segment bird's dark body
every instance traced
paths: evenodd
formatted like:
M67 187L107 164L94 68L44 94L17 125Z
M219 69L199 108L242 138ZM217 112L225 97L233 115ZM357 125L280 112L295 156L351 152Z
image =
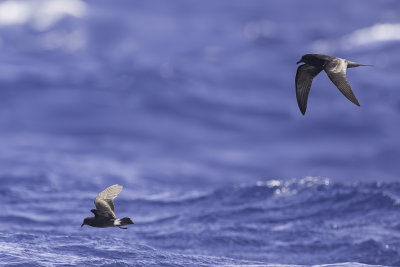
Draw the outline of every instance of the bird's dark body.
M88 217L84 219L84 224L87 225L94 227L103 228L116 226L114 224L115 219L112 218L102 217L97 218L93 217Z
M126 217L125 217L121 219L115 219L112 217L96 216L94 217L89 217L85 218L83 224L85 224L94 227L100 228L104 228L118 226L120 227L126 225L130 224L134 224L130 218ZM114 224L117 220L118 224Z

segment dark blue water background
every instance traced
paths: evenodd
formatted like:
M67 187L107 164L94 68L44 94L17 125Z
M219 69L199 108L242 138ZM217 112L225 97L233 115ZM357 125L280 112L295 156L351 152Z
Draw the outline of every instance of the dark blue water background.
M0 1L0 196L2 200L0 218L0 263L14 265L54 266L84 265L107 266L191 266L260 264L273 266L318 265L341 266L365 266L369 264L400 267L400 144L399 140L400 124L400 1L389 0L287 1L226 0L212 1L177 0L169 1L96 1L64 0L22 1ZM295 98L294 80L296 63L304 53L326 53L373 66L348 70L348 79L361 105L357 107L343 97L323 73L314 80L306 116L300 115ZM135 223L129 230L80 228L83 218L89 216L95 195L108 186L117 183L125 187L116 201L117 216L130 216Z

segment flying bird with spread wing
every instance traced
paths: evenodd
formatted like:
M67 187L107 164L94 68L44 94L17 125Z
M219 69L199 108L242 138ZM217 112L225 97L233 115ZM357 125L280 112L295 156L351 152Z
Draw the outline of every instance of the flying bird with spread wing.
M297 102L302 114L305 115L308 97L310 90L313 78L319 74L323 70L325 71L330 79L345 97L358 106L360 105L353 92L346 78L346 69L361 66L372 66L361 64L344 59L336 57L320 54L305 54L296 64L305 63L298 67L295 80Z
M130 218L126 217L118 220L115 214L115 210L113 201L118 195L122 190L123 187L117 184L116 184L107 188L98 194L94 201L96 208L91 210L95 217L89 217L85 218L81 226L88 225L94 227L104 228L109 227L118 227L122 229L128 229L122 226L130 224L134 224Z

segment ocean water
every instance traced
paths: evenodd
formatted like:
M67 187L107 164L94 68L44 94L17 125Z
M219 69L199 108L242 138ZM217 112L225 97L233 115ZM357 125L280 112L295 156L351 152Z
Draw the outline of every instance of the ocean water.
M155 1L8 0L0 2L0 194L2 200L0 216L0 265L15 266L285 266L400 266L400 125L399 71L400 67L400 2L392 0L371 1L366 0L322 2L317 0L241 1L236 0L202 1L187 0ZM323 73L314 79L305 116L301 115L295 99L294 79L298 60L305 53L324 53L375 66L350 69L346 74L361 107L355 106L340 93ZM115 201L117 217L130 217L136 223L127 229L79 227L84 218L90 216L96 194L112 184L122 184L124 189Z

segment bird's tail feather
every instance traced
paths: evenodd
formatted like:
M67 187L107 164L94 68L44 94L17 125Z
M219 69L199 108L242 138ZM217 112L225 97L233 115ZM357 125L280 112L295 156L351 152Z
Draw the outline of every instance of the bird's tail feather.
M361 66L372 66L374 65L363 64L359 64L361 63L354 62L347 60L347 68L351 68Z
M121 226L130 224L134 224L133 222L130 218L126 217L125 217L121 219L117 219L114 221L114 225L117 226Z

